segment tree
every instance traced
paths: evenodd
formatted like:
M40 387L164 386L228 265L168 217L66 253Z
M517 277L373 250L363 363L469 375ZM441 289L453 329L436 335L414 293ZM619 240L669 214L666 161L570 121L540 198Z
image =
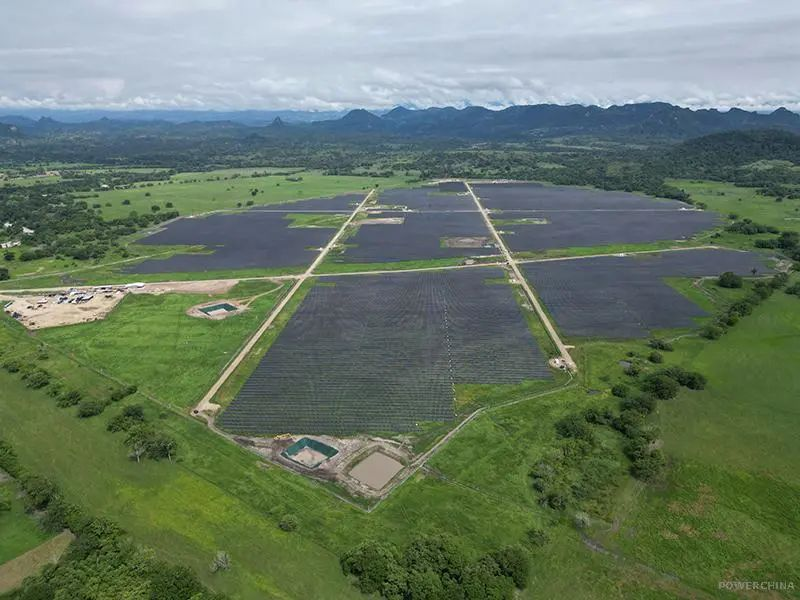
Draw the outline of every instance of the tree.
M620 398L625 398L628 394L628 387L623 384L616 384L611 388L611 392L613 396Z
M85 399L80 402L76 413L79 418L89 418L100 414L106 409L106 403L102 401L91 399Z
M661 400L668 400L673 398L677 395L680 386L676 380L663 373L654 373L646 377L642 382L642 389L646 392Z
M156 432L149 440L146 452L146 456L154 460L158 460L166 458L171 462L177 448L177 443L175 439L168 435L162 432Z
M358 590L366 594L373 594L381 591L386 581L390 580L392 574L403 570L400 564L397 549L391 544L374 540L367 540L343 555L340 562L344 573L356 577Z
M191 599L204 591L202 585L192 570L184 566L175 566L159 561L153 565L150 577L150 600L159 600L172 599L176 600Z
M732 272L728 271L720 275L717 281L718 286L725 288L741 288L743 285L743 281L742 277Z
M527 554L521 546L517 545L512 545L500 549L492 553L491 556L498 566L502 574L510 578L518 589L524 589L527 585L530 574L530 562Z
M649 354L648 359L651 363L658 364L663 363L664 359L663 355L659 352L658 351L654 351Z
M9 280L10 278L10 273L7 267L0 267L0 281ZM6 258L6 260L12 260L7 258Z
M155 433L151 426L147 424L138 424L129 429L124 443L129 449L129 456L140 462L142 457L146 454L151 440Z

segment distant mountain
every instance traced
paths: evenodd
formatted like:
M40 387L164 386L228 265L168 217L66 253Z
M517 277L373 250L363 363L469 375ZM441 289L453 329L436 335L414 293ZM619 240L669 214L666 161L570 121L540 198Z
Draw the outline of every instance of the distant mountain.
M330 119L330 113L311 113L299 111L252 111L230 112L193 111L104 111L82 111L84 117L96 117L84 122L77 122L78 112L59 111L60 116L69 113L67 122L44 114L34 121L27 113L0 118L0 123L15 126L23 135L37 137L69 133L99 136L106 134L149 135L174 134L223 136L256 140L272 137L308 139L317 136L337 138L349 136L413 139L417 137L481 141L511 141L550 138L560 136L588 136L623 139L662 140L682 140L730 130L776 129L800 133L800 115L781 107L768 115L734 108L724 112L714 109L695 110L657 102L603 108L596 106L547 104L512 106L502 110L492 110L482 107L413 109L398 107L379 115L360 108ZM323 118L308 122L312 115Z
M78 110L56 109L16 109L11 117L0 116L0 122L10 123L23 119L29 122L34 122L43 117L49 118L62 123L87 123L105 118L115 121L127 121L144 122L161 121L174 123L229 121L247 126L267 126L277 117L288 123L306 123L317 120L327 120L341 118L348 111L309 111L287 110L252 110L230 111L200 110L162 110L158 109L142 110ZM22 125L21 121L13 124ZM0 108L0 115L4 112Z
M645 103L603 108L595 106L571 105L566 106L549 104L517 106L495 111L480 107L457 109L451 107L416 110L398 107L380 116L359 109L338 120L313 124L317 127L342 133L363 133L368 130L405 136L421 136L484 139L518 139L564 135L645 136L677 139L688 138L726 130L776 128L800 132L800 115L781 108L770 114L764 114L735 109L724 112L713 109L694 110L663 103Z

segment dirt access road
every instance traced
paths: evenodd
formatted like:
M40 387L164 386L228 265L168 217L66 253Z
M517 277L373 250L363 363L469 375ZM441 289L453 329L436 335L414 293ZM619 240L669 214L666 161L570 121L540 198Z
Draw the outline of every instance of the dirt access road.
M196 406L193 413L204 416L209 424L212 424L214 414L219 410L220 406L212 402L214 397L222 386L251 351L306 280L313 276L315 270L322 262L344 233L347 228L375 193L374 189L367 194L359 205L352 211L347 219L304 273L297 277L289 291L273 310L259 328L251 337L234 359L227 366L221 375Z
M573 372L577 371L577 366L565 345L562 341L531 287L523 275L517 263L489 218L488 211L485 209L469 183L465 181L464 184L472 197L482 216L489 230L492 234L509 267L525 293L529 301L534 308L540 320L545 327L549 336L557 348L566 367Z

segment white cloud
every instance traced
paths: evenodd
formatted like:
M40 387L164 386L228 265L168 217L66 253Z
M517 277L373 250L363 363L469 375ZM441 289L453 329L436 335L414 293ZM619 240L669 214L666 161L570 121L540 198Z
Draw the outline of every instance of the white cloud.
M619 104L632 101L663 100L690 106L738 106L766 110L782 105L800 109L800 81L793 75L800 57L800 7L794 0L571 0L506 0L497 3L480 0L144 0L133 2L112 0L30 0L5 6L0 28L0 106L134 107L279 108L329 109L334 108L485 104L492 106L537 102Z

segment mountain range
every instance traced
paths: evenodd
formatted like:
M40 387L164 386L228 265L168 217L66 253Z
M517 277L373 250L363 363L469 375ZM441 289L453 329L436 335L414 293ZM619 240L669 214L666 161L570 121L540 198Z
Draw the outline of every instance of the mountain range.
M409 109L400 106L382 114L357 108L341 116L333 113L315 114L326 118L310 121L311 113L291 111L253 111L231 112L155 111L109 112L98 119L91 119L96 113L85 112L86 121L77 121L74 113L66 121L43 115L37 120L24 115L0 116L0 123L16 128L15 135L32 136L50 135L62 132L108 133L132 131L153 134L163 131L189 134L215 132L225 135L308 136L362 136L412 138L416 137L475 140L526 140L549 137L582 135L604 137L627 137L685 139L722 131L760 129L780 129L800 133L800 115L782 107L768 114L734 108L727 111L712 109L695 110L665 103L656 102L607 107L545 104L512 106L501 110L492 110L482 107Z

